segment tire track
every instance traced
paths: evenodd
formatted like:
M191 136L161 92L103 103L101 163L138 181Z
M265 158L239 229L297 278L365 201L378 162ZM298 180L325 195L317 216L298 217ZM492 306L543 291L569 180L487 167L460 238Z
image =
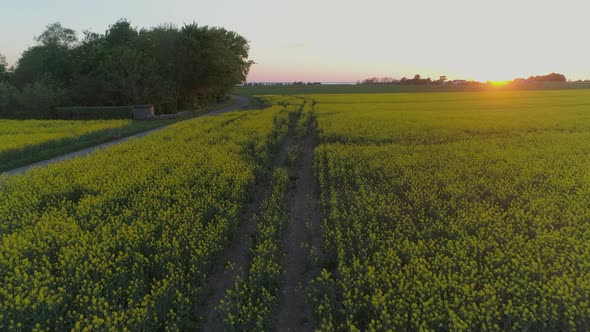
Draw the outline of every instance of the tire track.
M317 186L313 172L313 150L314 144L313 137L314 129L313 125L314 121L309 121L312 122L302 143L301 167L295 172L298 177L297 186L291 202L291 217L292 223L287 231L286 240L286 254L284 258L284 266L286 273L283 302L278 318L278 331L312 331L312 308L307 302L306 290L308 278L309 250L306 246L316 246L320 237L319 220L319 211L316 198Z

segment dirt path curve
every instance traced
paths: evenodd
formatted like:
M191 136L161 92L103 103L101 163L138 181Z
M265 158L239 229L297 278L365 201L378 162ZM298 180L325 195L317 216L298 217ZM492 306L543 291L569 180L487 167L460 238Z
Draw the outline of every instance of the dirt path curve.
M286 242L286 254L284 258L284 267L286 271L286 276L282 306L278 316L278 331L312 331L312 315L311 308L306 302L306 294L305 287L307 283L306 268L309 252L302 244L307 243L313 244L314 239L309 236L317 236L316 226L318 222L316 207L314 196L316 190L313 172L313 138L310 131L302 142L303 146L301 167L298 172L299 178L294 196L291 200L291 217L292 223L287 231ZM309 221L311 229L307 229Z
M221 114L241 109L245 107L250 103L250 99L248 97L235 95L231 95L232 98L235 99L235 103L224 108L210 112L207 113L202 116L212 116Z
M9 176L23 173L33 168L42 167L58 162L78 157L82 157L94 152L97 150L106 148L114 145L119 144L134 138L140 138L149 135L169 126L165 126L139 133L119 139L108 142L90 147L46 160L37 162L32 164L1 173L0 175L5 174L9 175ZM235 99L235 103L224 108L204 114L203 116L211 116L233 111L243 108L249 103L249 99L247 97L232 95L231 97Z

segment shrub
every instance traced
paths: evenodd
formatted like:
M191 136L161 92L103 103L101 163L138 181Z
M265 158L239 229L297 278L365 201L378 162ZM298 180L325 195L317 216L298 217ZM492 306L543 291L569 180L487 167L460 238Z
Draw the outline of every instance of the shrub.
M4 117L17 111L20 107L20 93L17 88L10 84L6 82L0 82L0 116Z

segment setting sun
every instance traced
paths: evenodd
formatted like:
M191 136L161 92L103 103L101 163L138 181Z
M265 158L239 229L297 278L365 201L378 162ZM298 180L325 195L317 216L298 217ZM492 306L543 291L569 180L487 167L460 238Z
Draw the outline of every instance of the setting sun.
M494 86L504 86L510 83L512 81L508 80L504 80L506 81L489 81L487 82Z

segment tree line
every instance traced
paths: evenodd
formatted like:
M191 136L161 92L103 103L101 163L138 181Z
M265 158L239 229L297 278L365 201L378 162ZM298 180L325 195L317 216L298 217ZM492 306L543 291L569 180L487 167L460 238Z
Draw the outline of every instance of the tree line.
M522 78L517 78L512 81L514 83L560 83L567 82L565 75L557 73L551 73L546 75L532 76L526 79Z
M476 85L481 83L476 81L458 80L449 81L446 76L440 76L439 79L423 78L420 74L416 74L413 78L402 77L400 80L389 77L372 77L356 82L359 84L387 84L410 85L432 85L447 84ZM510 82L515 84L524 83L558 83L567 82L566 78L563 74L555 73L551 73L546 75L532 76L526 79L522 78L517 78Z
M154 104L158 113L171 113L181 109L191 109L223 98L237 84L244 82L253 62L248 59L249 47L248 41L237 33L216 27L200 26L195 23L185 25L180 28L170 25L163 25L153 28L134 28L129 21L123 19L110 26L103 35L87 30L80 39L75 31L56 23L51 24L35 39L37 43L23 52L15 67L9 68L4 56L0 56L0 115L41 114L50 111L53 106L122 106L138 104Z
M409 85L433 85L444 84L448 82L447 76L441 76L437 79L433 79L429 77L425 78L420 75L421 74L417 74L412 78L403 77L400 79L396 79L389 77L374 77L365 79L356 83L361 84L386 84ZM468 83L473 83L475 82L461 80L461 82Z

